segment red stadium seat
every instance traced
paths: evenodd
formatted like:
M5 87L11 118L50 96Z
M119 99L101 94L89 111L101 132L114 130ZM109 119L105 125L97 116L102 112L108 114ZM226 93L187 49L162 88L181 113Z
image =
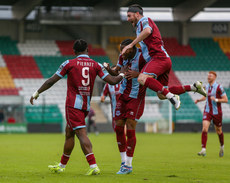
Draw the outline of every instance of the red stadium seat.
M43 78L43 77L33 57L31 56L26 56L10 55L6 55L5 54L4 59L9 70L13 78Z

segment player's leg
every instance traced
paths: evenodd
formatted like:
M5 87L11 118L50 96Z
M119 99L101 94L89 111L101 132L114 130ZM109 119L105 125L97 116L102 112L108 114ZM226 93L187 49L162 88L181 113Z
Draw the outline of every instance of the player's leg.
M174 93L172 94L180 95L186 92L196 92L206 97L207 95L206 91L203 86L201 82L199 81L196 82L192 85L184 85L172 86L168 88L169 92ZM158 97L160 100L164 100L167 99L163 94L159 93L157 93Z
M217 134L219 138L220 146L219 157L223 157L224 153L224 135L222 129L222 115L218 114L220 115L214 115L213 123L215 124L215 129Z
M116 120L115 123L116 123L115 128L116 138L121 158L121 166L125 164L126 158L126 150L127 142L125 134L125 120L123 119L119 119L121 120Z
M65 168L66 165L69 159L75 144L75 135L74 131L73 131L67 126L66 125L66 129L65 140L64 149L60 164L59 165L64 168Z
M96 161L94 155L92 151L92 145L87 135L87 133L86 128L79 128L75 130L76 136L78 137L81 147L82 150L85 155L86 158L88 163L89 163L90 168L86 175L96 175L100 173L100 171L96 163Z
M139 120L142 115L144 111L145 101L144 99L145 95L142 95L137 98L138 99L130 98L127 104L126 105L126 110L125 115L126 119L127 135L127 142L126 155L127 155L126 159L125 164L120 170L117 174L128 174L132 172L132 162L135 148L136 144L136 137L135 132L137 121L138 120Z
M115 110L115 118L114 116L115 122L115 128L116 138L118 146L119 151L121 156L121 165L122 167L126 159L126 145L127 143L125 133L125 120L126 102L127 104L126 100L123 95L119 95L121 96L118 98Z
M64 149L63 154L61 158L61 160L59 164L51 165L48 166L51 171L52 172L57 173L64 172L66 165L68 162L72 151L74 147L75 142L74 139L75 135L74 131L71 130L68 126L67 124L66 128Z
M119 174L128 174L132 172L132 164L133 156L136 144L136 138L135 131L137 122L135 120L131 119L126 119L127 133L127 139L126 158L124 165L125 166L121 166L120 170L116 173Z
M162 60L156 61L158 60L150 61L145 65L140 74L138 77L138 82L143 85L158 93L160 93L164 95L174 106L177 110L178 108L179 110L180 104L179 96L177 96L172 93L162 85L162 83L157 80L157 77L166 73L170 73L169 72L171 68L171 60L169 59L165 59L167 60L161 61ZM149 76L153 76L154 77L149 77Z
M191 92L196 92L206 97L207 95L206 91L203 86L202 83L203 82L197 81L192 85L185 85L173 86L169 87L169 90L170 92L178 95L183 94L183 93L193 91Z
M207 137L208 131L211 121L212 120L203 120L202 125L202 133L201 137L202 149L198 154L198 155L205 156L206 154L206 149Z
M219 127L215 125L216 132L219 138L220 146L219 157L223 157L224 153L224 135L222 130L222 126Z

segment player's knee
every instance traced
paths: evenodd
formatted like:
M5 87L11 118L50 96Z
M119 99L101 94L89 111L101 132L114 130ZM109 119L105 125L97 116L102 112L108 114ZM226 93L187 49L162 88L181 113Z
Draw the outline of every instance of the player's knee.
M208 128L204 127L202 128L202 132L206 132L207 133L208 132Z
M144 74L140 74L138 77L138 79L137 79L140 84L143 85L145 84L146 78Z
M216 128L216 132L219 136L222 132L222 128L218 127Z
M123 120L116 120L115 122L116 126L124 126L125 124Z
M136 123L138 122L134 121L136 120L128 119L126 123L127 127L127 129L131 130L135 130L136 126Z

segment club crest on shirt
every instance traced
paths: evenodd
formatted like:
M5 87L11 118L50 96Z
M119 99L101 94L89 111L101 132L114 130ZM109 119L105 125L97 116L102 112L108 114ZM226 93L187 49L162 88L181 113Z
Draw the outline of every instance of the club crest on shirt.
M116 111L116 116L118 116L122 113L120 111Z

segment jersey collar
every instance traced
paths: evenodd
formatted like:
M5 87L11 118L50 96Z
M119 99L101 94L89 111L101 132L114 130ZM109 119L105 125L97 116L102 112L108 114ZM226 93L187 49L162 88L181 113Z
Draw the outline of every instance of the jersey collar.
M136 26L138 27L141 22L145 17L143 16L138 22Z
M208 84L209 88L215 86L217 84L216 80L213 84L213 85Z
M89 56L85 54L80 54L82 55L77 56L77 58L82 57L89 58Z

